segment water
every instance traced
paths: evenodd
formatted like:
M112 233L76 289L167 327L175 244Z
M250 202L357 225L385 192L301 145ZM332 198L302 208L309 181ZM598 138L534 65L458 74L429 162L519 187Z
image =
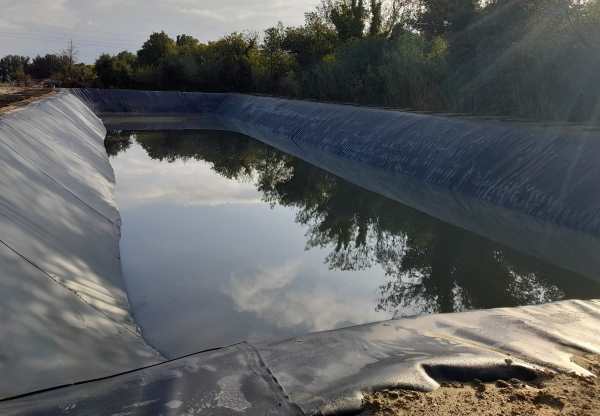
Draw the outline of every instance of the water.
M273 339L391 318L427 313L544 303L560 299L600 297L600 284L575 273L518 252L356 186L311 165L244 136L223 132L191 131L185 132L143 132L114 135L106 142L117 177L117 198L123 221L121 246L123 270L134 315L150 343L170 358L244 340Z

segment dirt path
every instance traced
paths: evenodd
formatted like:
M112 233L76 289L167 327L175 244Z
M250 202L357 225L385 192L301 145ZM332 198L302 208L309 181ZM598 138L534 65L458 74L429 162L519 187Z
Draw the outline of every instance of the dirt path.
M48 95L54 94L56 90L45 88L8 87L4 86L0 86L0 115L26 106L30 103Z
M377 416L423 416L427 415L446 416L471 415L508 416L548 416L559 415L596 416L600 414L600 355L587 355L577 358L577 362L598 377L586 378L570 374L559 373L552 376L544 375L531 382L524 382L515 379L490 383L477 382L469 383L447 383L434 392L426 393L404 390L388 390L368 396L365 400L367 414Z

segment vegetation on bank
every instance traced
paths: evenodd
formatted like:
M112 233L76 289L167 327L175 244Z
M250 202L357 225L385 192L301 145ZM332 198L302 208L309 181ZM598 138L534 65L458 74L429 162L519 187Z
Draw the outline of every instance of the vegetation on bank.
M74 63L72 54L50 55L33 59L11 56L0 60L0 78L55 78L65 85L82 85L112 88L159 89L246 92L428 110L507 115L539 119L579 121L599 121L600 110L600 0L324 0L316 10L306 14L305 24L298 27L284 27L281 23L266 30L263 35L234 33L212 42L202 43L188 35L180 35L173 39L163 32L152 34L137 53L123 52L113 56L104 53L93 66Z
M57 54L47 54L44 56L37 56L32 59L30 57L15 55L8 55L0 59L0 83L15 83L20 86L26 87L42 83L49 87L60 86L65 87L88 86L96 86L97 78L94 66L76 62L77 58L77 52L72 42L68 48Z

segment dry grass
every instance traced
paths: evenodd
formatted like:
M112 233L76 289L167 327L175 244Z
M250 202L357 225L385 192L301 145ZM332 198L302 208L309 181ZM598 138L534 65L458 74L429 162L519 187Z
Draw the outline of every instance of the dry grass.
M17 87L0 85L0 114L6 113L27 106L28 104L41 98L55 93L55 90L47 88Z

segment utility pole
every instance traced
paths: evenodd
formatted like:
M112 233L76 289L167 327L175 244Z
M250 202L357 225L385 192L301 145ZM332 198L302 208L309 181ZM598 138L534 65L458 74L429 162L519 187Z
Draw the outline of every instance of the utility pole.
M73 70L75 63L77 55L77 51L76 46L75 48L72 38L69 42L69 45L67 49L63 51L63 56L65 56L67 60L67 74L66 74L68 79L71 80L73 76Z

